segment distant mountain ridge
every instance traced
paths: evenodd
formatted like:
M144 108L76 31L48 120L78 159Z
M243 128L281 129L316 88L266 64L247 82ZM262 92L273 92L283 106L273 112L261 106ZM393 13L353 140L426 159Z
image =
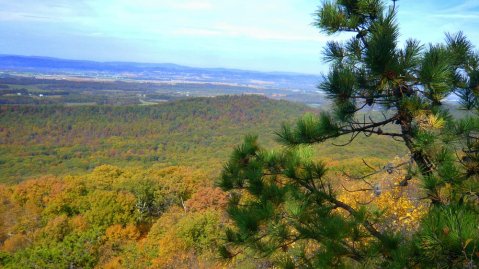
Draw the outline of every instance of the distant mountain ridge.
M70 69L79 70L98 71L102 70L117 71L123 71L140 70L160 68L164 69L165 68L180 70L187 70L192 68L185 66L178 65L170 63L152 63L120 62L104 62L85 60L75 60L56 58L52 57L34 56L6 55L0 54L0 68L37 68L60 69Z
M242 85L258 84L266 88L295 88L303 90L314 90L321 77L307 74L280 72L265 72L223 68L200 68L184 66L170 63L146 63L124 62L101 62L82 60L73 60L35 56L0 55L0 71L7 72L28 72L48 74L70 74L88 76L97 76L134 79L173 80L183 80L195 82L217 82L234 83Z

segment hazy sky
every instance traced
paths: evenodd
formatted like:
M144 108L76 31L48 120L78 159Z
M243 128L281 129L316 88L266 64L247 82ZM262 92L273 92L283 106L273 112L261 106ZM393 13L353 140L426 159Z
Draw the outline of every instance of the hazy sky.
M311 24L314 20L313 14L321 0L304 0L78 0L0 0L0 54L38 55L64 58L109 61L167 62L200 67L224 67L272 71L291 71L317 74L326 69L321 60L321 51L325 42L332 38L320 33ZM463 30L475 44L479 44L479 0L399 0L399 20L403 39L414 37L426 42L443 41L443 32Z

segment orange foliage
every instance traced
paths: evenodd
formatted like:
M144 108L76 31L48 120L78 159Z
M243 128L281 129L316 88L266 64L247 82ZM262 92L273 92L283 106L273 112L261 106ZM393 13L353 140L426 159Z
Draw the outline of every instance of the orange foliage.
M3 251L11 253L17 251L26 247L30 244L30 241L26 235L22 234L15 234L9 238L3 243L2 250Z
M54 197L63 191L65 185L64 181L58 178L54 177L44 177L39 179L25 181L20 184L16 186L14 191L13 196L18 202L22 204L31 203L39 207L43 207Z
M140 232L136 226L131 224L130 224L125 227L119 224L117 224L110 226L106 231L106 236L107 240L137 240L140 236Z
M155 259L153 262L155 268L164 268L171 267L173 265L183 264L187 262L188 258L188 254L187 247L186 243L179 239L176 235L175 231L169 231L159 240L159 249L158 254L159 258Z
M225 221L224 207L227 202L227 195L218 188L213 188L211 179L206 172L187 167L169 167L155 166L150 169L122 168L109 165L100 165L89 174L80 176L46 177L27 181L11 186L0 185L0 243L0 250L15 256L22 250L27 251L29 255L37 255L29 252L39 247L61 256L54 248L63 243L91 248L96 255L96 268L130 268L136 266L158 268L216 268L217 262L214 250L220 242L220 233ZM142 216L140 204L152 201L162 203L157 215L151 215L149 219ZM93 241L84 241L89 235L96 234Z
M88 230L88 223L84 216L80 215L79 215L72 217L70 220L70 225L74 231L85 231L87 228Z
M122 264L123 261L121 257L115 257L111 259L106 263L100 267L97 268L108 269L120 269L125 268Z
M215 188L207 187L206 188L202 188L192 195L191 199L186 202L186 206L188 210L193 211L199 211L207 209L213 209L217 210L224 209L228 202L228 198L226 193L219 188Z

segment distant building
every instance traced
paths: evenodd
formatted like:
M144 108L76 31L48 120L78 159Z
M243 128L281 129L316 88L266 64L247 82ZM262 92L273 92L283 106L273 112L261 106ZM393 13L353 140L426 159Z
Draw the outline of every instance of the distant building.
M23 94L21 93L17 93L18 96L21 96Z
M44 95L43 94L39 94L39 97L43 97Z

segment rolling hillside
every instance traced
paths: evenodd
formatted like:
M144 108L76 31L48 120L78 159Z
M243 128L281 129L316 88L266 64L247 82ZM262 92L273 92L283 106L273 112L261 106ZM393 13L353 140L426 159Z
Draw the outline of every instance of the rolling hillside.
M274 145L274 133L283 122L293 122L304 113L312 110L303 105L282 101L277 101L257 96L224 96L213 98L197 98L149 106L0 106L0 182L7 183L19 182L27 178L48 174L58 175L83 173L103 164L146 167L156 164L167 165L186 165L204 169L215 176L235 145L239 144L245 134L256 134L260 136L260 141L266 146ZM333 160L341 160L353 158L357 155L392 157L404 151L399 143L393 144L381 137L369 139L359 138L354 144L359 147L346 147L340 148L327 144L318 146L318 155Z
M224 96L215 98L198 98L151 106L81 106L77 107L59 106L2 106L0 114L0 182L17 182L29 177L46 174L76 173L90 170L101 164L110 164L136 166L147 166L152 164L206 166L212 170L217 170L235 145L239 143L243 135L251 133L261 134L263 140L270 145L273 141L273 131L279 127L282 121L292 121L308 110L305 106L281 101L275 101L255 96Z

